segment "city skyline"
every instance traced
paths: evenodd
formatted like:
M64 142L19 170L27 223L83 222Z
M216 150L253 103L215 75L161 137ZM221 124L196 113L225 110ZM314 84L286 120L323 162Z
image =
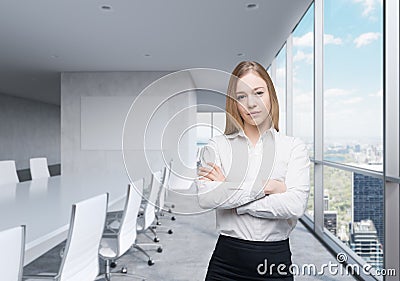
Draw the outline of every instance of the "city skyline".
M376 138L382 142L383 128L383 79L382 75L383 59L383 50L382 1L366 1L358 0L350 1L339 0L335 1L325 1L324 28L324 134L325 140L330 139L344 138L348 139L357 138ZM293 85L294 125L295 135L303 138L312 137L313 113L313 7L312 5L293 33ZM277 57L276 86L278 94L278 98L285 89L282 83L286 78L284 55L281 51ZM340 22L336 21L340 15ZM283 105L285 101L281 98Z

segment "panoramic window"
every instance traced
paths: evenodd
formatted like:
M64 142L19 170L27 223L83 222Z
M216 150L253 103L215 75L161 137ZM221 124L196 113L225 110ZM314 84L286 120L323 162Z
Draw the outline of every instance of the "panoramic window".
M293 70L292 68L293 76L293 135L302 139L307 145L311 157L313 157L314 144L313 137L313 115L314 78L314 55L313 51L314 45L314 5L312 5L302 19L296 28L293 33L293 56L292 60Z
M278 100L279 106L279 129L281 133L286 134L286 43L282 48L278 54L276 58L276 73L274 82Z
M350 1L324 0L324 7L324 161L336 162L369 170L383 171L383 15L382 1ZM324 227L375 268L383 268L384 223L383 180L362 174L324 166Z
M203 146L208 143L209 139L217 135L223 134L225 129L225 112L197 112L197 129L196 127L197 133L197 147L201 148Z
M324 154L324 160L343 163L368 169L382 171L383 167L383 42L383 12L382 1L363 1L325 0L324 5Z

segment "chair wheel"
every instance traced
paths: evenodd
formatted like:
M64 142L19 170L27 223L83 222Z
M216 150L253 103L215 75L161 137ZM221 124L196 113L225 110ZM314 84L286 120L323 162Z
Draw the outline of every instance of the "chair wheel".
M168 232L168 234L173 234L173 233L172 229L169 229Z
M171 218L172 221L175 221L176 219L173 215Z
M121 270L122 275L123 274L127 274L128 272L128 271L126 267L122 267Z
M160 242L160 239L157 237L156 237L152 240L157 243L158 242Z
M157 250L158 253L160 253L164 250L163 249L162 247L158 247Z
M117 263L115 262L111 262L110 265L111 268L115 268L117 265Z
M157 222L156 225L161 225L161 222Z
M175 205L173 204L172 203L171 208L175 208Z
M154 265L154 261L150 259L148 261L148 265L150 266Z
M168 213L172 213L172 210L170 209L168 209Z

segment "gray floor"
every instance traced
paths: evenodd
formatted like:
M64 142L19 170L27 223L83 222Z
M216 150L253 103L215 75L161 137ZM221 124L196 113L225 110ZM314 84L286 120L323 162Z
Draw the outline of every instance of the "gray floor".
M173 228L174 233L170 235L165 232L160 232L159 235L163 249L162 254L155 251L150 252L155 263L153 266L147 266L147 260L144 255L136 250L132 250L120 259L117 266L127 265L130 273L138 274L146 277L146 280L189 281L197 281L204 280L209 259L212 253L217 237L215 230L215 216L214 212L209 212L204 214L195 216L177 216L177 221L172 221L166 217L162 218L162 225ZM315 264L318 270L322 264L334 263L336 260L307 230L303 225L299 222L292 234L290 239L293 256L293 263L300 267L305 264ZM60 263L59 250L62 244L47 253L40 258L24 268L24 274L34 274L44 271L48 272L55 271ZM299 275L295 277L295 280L356 280L349 276L332 276L326 268L325 274L313 276ZM138 242L152 243L152 241L145 236L141 235L138 238ZM115 280L133 280L125 277L116 277Z

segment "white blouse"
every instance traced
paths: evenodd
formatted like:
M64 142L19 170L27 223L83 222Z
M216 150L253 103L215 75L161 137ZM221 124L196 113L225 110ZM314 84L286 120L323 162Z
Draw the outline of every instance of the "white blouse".
M263 134L254 147L242 130L234 134L217 136L211 139L201 152L201 166L208 167L206 163L210 162L220 166L226 178L224 182L196 180L199 204L203 209L216 209L216 215L217 229L220 234L253 241L279 241L287 238L295 226L298 218L302 216L306 209L309 192L309 169L310 163L307 149L304 143L298 138L282 135L272 127ZM268 179L275 179L285 182L287 189L286 193L264 195L262 182Z

